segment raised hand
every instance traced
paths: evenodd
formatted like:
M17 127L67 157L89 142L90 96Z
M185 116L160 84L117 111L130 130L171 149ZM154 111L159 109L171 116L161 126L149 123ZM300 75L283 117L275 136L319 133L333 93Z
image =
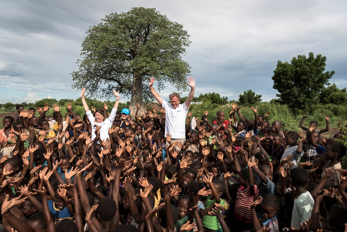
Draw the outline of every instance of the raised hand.
M196 226L196 222L190 223L190 221L187 221L186 223L181 226L180 231L189 231L193 230Z
M154 82L155 82L155 78L153 77L150 78L149 87L153 86Z
M176 177L177 173L174 173L171 178L172 179L165 180L164 183L165 184L175 183L176 181Z
M203 182L208 183L206 184L211 184L211 182L212 184L213 174L209 173L206 175L207 176L203 178Z
M86 215L85 219L87 222L91 220L92 217L91 217L93 213L98 207L100 205L97 204L95 205L93 205L90 210Z
M81 98L83 98L85 93L85 89L84 87L81 91L81 96L80 94Z
M206 190L206 187L204 187L204 188L199 190L197 194L200 196L209 196L211 194L211 190Z
M252 207L256 207L256 206L261 204L263 199L260 195L259 197L256 198L253 202L251 206Z
M220 161L223 161L224 155L222 152L218 152L217 157Z
M170 190L170 195L171 197L178 196L179 196L180 192L181 194L182 189L177 185L176 185L171 189Z
M46 160L49 160L51 155L52 155L53 151L52 149L48 148L46 154L43 154Z
M193 77L189 77L188 80L187 84L192 88L195 88L195 79Z
M329 119L329 116L326 115L325 118L326 121L329 121L330 117Z
M11 164L7 163L9 164L7 164L4 166L2 175L4 176L8 176L12 174L14 171L12 168Z
M116 100L119 100L120 97L119 92L118 92L113 89L113 94L116 98Z
M149 184L146 177L141 177L140 179L139 177L139 182L140 186L144 188L148 186Z
M59 112L60 108L59 110L59 105L55 103L53 105L53 109L55 112Z
M19 196L10 200L9 201L9 196L7 193L6 196L2 204L1 209L1 213L2 215L6 214L9 210L15 206L20 204L25 201L27 197L20 199L22 196L22 195Z
M0 163L0 164L4 164L2 163L6 162L7 158L8 160L8 155L5 155L1 158Z
M58 195L66 202L68 202L67 191L67 189L61 187L63 186L59 185L57 191Z
M29 148L29 152L32 153L33 153L40 147L38 145L34 146L35 145L31 145Z
M111 172L111 174L110 172L108 176L106 175L105 177L107 182L110 183L115 181L116 173L115 172Z
M146 186L144 190L140 189L140 197L143 198L147 198L148 196L148 195L153 188L154 187L150 184L147 186Z

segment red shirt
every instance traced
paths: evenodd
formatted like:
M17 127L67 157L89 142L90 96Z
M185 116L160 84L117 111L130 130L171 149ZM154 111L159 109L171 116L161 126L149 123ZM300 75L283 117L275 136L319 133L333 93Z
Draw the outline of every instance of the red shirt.
M229 123L228 119L227 121L226 119L223 123L223 127L217 132L222 133L224 133L224 129L225 131ZM217 124L218 125L217 121L213 121L213 124Z

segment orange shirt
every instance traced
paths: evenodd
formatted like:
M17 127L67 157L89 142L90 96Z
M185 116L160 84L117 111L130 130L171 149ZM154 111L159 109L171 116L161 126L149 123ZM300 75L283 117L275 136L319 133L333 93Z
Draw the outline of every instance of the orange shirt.
M4 132L4 129L0 130L0 142L8 141L11 140L11 139L16 137L15 134L10 133L8 138L7 136L6 136ZM11 130L12 133L13 129L13 127Z

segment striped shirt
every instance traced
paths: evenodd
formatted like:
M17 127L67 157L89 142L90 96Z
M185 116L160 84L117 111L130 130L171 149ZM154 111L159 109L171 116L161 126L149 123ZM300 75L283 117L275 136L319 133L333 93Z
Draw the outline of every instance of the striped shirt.
M251 190L251 187L245 188L243 185L238 188L236 201L234 211L234 215L240 220L246 223L251 223L252 221L251 205L258 195L259 194L259 190L257 186L255 184L254 187L254 194Z

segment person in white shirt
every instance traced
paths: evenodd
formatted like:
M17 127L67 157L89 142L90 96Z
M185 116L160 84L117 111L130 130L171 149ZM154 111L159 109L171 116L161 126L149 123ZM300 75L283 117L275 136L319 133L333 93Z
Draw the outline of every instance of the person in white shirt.
M161 105L164 109L166 114L165 127L165 138L169 134L171 137L172 142L175 140L184 144L185 140L185 122L189 107L194 96L195 88L195 79L191 77L188 78L188 85L192 88L186 100L183 104L179 104L180 102L180 95L175 92L169 95L170 103L169 103L162 99L158 93L154 90L153 86L155 79L153 76L150 80L149 87L151 92L156 99Z
M106 118L106 113L104 109L103 108L97 109L94 117L93 115L89 109L84 97L85 89L84 87L81 92L81 97L83 105L87 115L92 127L92 135L91 139L93 140L96 136L95 131L97 127L95 126L101 127L99 131L100 131L100 138L102 141L106 141L109 137L108 131L112 126L113 122L115 118L119 102L120 96L119 98L119 93L114 90L113 89L113 94L116 98L116 100L113 108L108 118Z

